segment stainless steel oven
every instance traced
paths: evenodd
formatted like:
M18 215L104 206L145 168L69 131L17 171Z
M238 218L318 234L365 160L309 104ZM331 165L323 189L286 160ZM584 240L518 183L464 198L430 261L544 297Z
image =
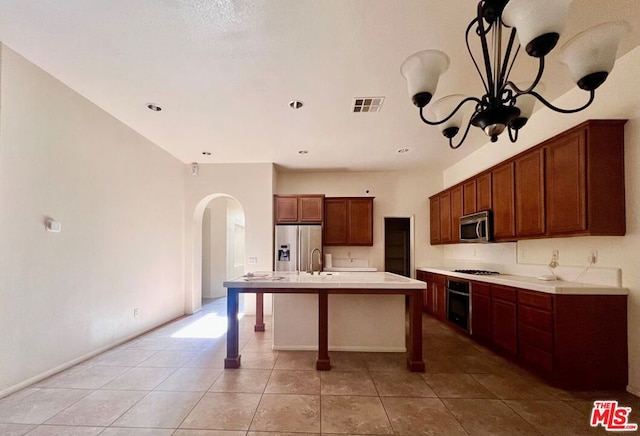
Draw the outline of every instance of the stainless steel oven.
M447 319L465 330L470 331L471 322L470 303L470 284L466 281L449 279L447 282L446 292L447 304Z

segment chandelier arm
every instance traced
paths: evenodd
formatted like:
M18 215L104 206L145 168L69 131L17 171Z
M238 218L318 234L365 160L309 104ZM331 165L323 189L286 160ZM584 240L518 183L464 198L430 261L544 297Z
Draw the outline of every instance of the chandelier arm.
M456 114L463 104L469 101L474 101L479 104L481 104L481 102L478 98L474 97L467 97L461 101L451 113L445 118L439 121L429 121L424 117L423 112L424 107L420 107L420 117L424 123L428 124L433 126L442 124L450 119Z
M524 90L519 89L512 81L508 81L505 85L505 87L508 86L513 89L516 93L518 95L526 94L530 94L535 95L535 91L534 93L533 90L538 84L541 78L544 71L545 64L544 57L539 57L539 68L535 79L531 85L528 89ZM540 96L537 97L541 101L543 101Z
M491 63L489 51L486 36L488 29L485 31L482 14L482 10L481 6L483 2L478 2L478 15L477 20L479 32L478 32L481 42L483 57L485 65L488 84L488 88L487 93L492 96L495 94L495 84L493 80L493 75L491 69Z
M515 56L517 56L517 50L512 62L510 64L509 62L516 35L516 30L513 28L510 35L505 55L501 73L500 73L498 86L501 90L503 88L513 65L513 61L515 61Z
M595 90L590 90L590 97L588 101L583 106L573 109L565 109L559 108L553 105L546 100L536 92L532 91L527 93L533 96L544 105L550 109L560 113L567 114L575 113L583 110L590 106L594 100L595 96Z
M510 126L509 125L508 130L509 138L512 143L514 143L516 142L518 138L518 134L519 130L518 129L514 129Z
M464 142L467 136L470 129L471 124L471 120L469 120L464 134L462 138L458 144L454 146L452 140L454 138L449 138L449 144L450 148L455 150L456 149L460 147Z
M486 93L488 93L489 89L486 81L482 74L477 62L470 47L469 40L469 34L475 23L477 23L478 17L470 22L467 28L465 37L466 45L469 54L473 62L477 72L481 79Z

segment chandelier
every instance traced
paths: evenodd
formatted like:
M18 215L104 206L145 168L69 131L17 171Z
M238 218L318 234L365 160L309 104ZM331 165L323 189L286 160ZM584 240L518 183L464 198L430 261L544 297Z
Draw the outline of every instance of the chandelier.
M415 53L406 59L401 66L401 72L408 84L409 93L414 104L419 108L422 121L429 125L439 125L451 148L456 149L465 141L471 125L479 127L495 142L504 130L508 131L510 141L515 142L518 137L518 132L527 122L532 113L536 101L553 110L565 114L578 112L586 108L593 102L596 90L606 79L613 67L619 41L630 29L630 25L624 21L603 23L578 34L561 48L560 59L567 67L577 86L590 94L587 102L580 107L569 109L557 108L539 94L544 91L544 85L541 81L545 66L545 56L551 52L557 44L567 16L570 0L481 0L477 7L477 16L468 25L465 36L467 49L484 86L484 94L480 97L467 97L459 94L446 96L433 103L430 108L435 116L435 121L426 120L423 110L435 93L440 76L449 68L449 57L439 50L426 50ZM522 46L528 55L538 59L538 70L532 82L517 84L509 80L509 75ZM483 66L479 64L470 46L471 32L480 39ZM454 140L468 116L468 121L462 138L454 145ZM474 111L469 115L472 106Z

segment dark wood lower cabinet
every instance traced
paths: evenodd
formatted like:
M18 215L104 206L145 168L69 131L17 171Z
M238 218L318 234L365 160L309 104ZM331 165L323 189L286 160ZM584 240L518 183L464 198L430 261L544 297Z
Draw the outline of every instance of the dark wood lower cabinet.
M424 292L423 301L423 311L431 314L442 321L446 320L446 277L442 275L417 271L416 275L416 279L427 283L427 287Z
M471 315L471 334L474 339L483 344L490 344L492 339L491 334L491 302L490 285L485 283L477 282L471 282L471 305L473 309Z
M499 349L509 354L516 355L518 350L517 302L517 293L516 289L504 286L492 285L491 288L491 335L493 345Z

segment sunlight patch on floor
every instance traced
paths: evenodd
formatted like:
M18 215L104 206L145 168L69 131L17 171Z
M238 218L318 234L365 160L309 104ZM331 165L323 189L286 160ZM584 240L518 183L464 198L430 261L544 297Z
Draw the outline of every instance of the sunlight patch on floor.
M226 334L228 325L227 320L227 316L222 316L215 313L211 313L201 317L175 333L170 337L175 338L191 338L214 339L219 338ZM241 319L244 315L243 313L239 313L237 318Z

